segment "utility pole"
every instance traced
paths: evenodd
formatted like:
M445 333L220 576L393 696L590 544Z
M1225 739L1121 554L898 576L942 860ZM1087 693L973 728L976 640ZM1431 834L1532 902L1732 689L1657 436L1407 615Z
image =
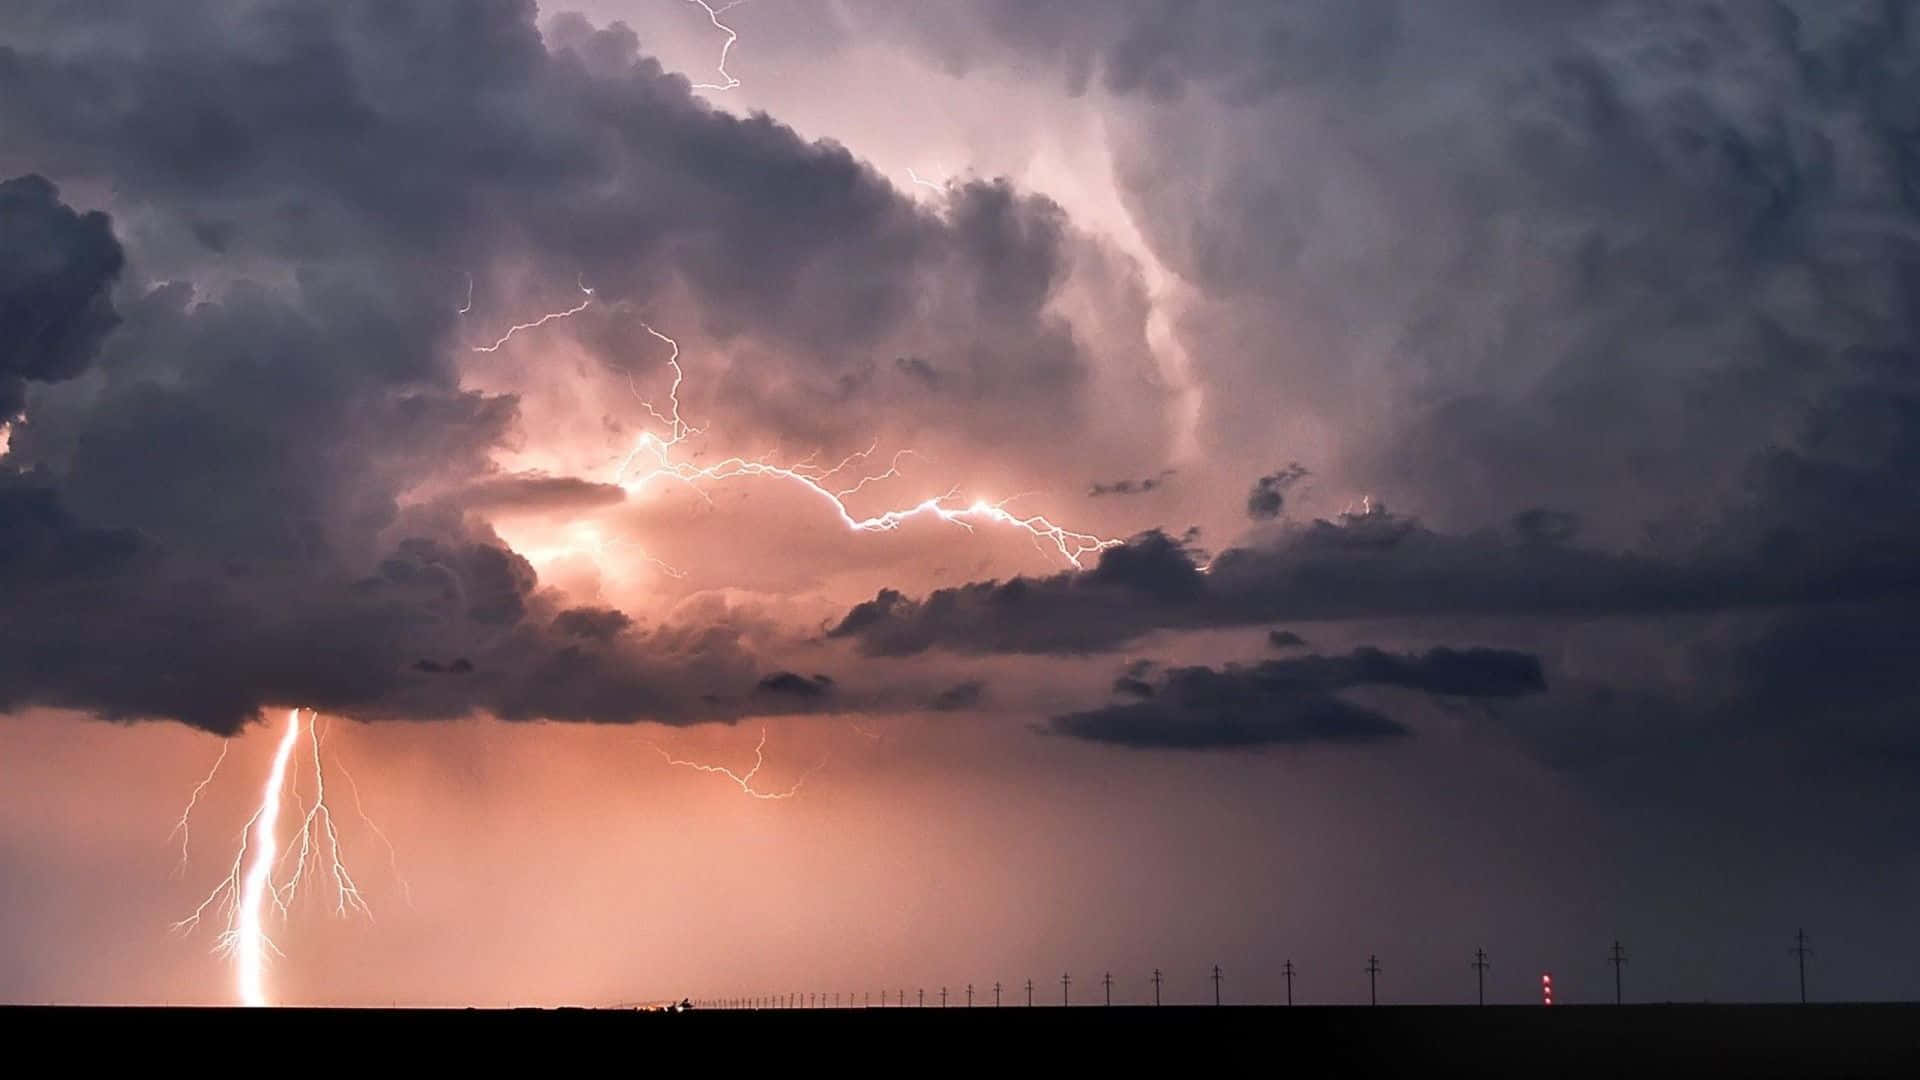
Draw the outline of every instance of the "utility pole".
M1798 965L1800 1001L1803 1005L1807 1003L1806 976L1806 957L1812 953L1804 929L1796 931L1795 944L1790 951L1796 956Z
M1215 996L1215 1006L1221 1005L1221 982L1223 977L1221 968L1217 964L1213 966L1211 977L1214 984Z
M1026 1003L1029 1008L1033 1003L1033 981L1029 978L1025 982L1026 998Z
M947 1007L948 997L948 992L947 987L943 986L940 989L941 1007L943 1008Z
M1110 971L1103 976L1103 984L1105 991L1105 1006L1111 1006L1111 993L1113 981Z
M1071 980L1069 974L1063 973L1062 979L1063 991L1063 1007L1070 1005L1070 998L1069 993Z
M1616 939L1612 945L1609 956L1609 962L1615 967L1616 995L1616 1005L1620 1005L1622 1001L1622 969L1627 960L1625 951L1621 943Z
M1369 975L1370 999L1370 1005L1377 1005L1377 997L1376 978L1381 969L1378 963L1376 955L1370 954L1366 970Z
M1158 1007L1161 1003L1161 988L1163 980L1161 969L1155 968L1152 974L1152 982L1154 989L1154 1005Z
M969 983L966 987L967 1003L967 1007L971 1008L973 1004L974 992L973 984Z
M1296 970L1289 957L1283 967L1283 972L1286 982L1287 1006L1293 1005L1293 980Z
M917 988L917 1007L924 1007L925 992L924 988Z
M995 1007L998 1008L1001 1004L1001 999L1002 987L1000 982L997 980L993 987L995 1002Z
M863 1008L871 1008L871 996L870 991L866 992L863 992Z
M1486 953L1483 948L1476 947L1473 965L1477 972L1478 1004L1484 1007L1484 976L1489 965Z

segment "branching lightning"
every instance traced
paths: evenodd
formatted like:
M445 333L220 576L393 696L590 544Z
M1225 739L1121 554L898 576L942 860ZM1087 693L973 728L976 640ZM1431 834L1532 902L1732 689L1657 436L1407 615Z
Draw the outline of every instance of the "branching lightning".
M543 326L550 322L574 316L585 310L592 303L594 290L581 283L577 286L586 297L570 309L547 313L530 322L513 325L508 330L492 343L488 345L474 346L472 351L484 353L496 352L518 333Z
M685 378L677 341L644 322L645 331L672 349L666 365L673 371L665 411L633 391L651 417L665 429L664 433L644 432L616 469L614 481L631 492L659 479L678 481L711 502L702 484L745 478L769 478L795 484L828 504L844 526L854 532L889 532L918 517L936 518L973 532L976 523L1023 528L1043 552L1048 542L1069 564L1082 567L1084 558L1122 542L1068 529L1039 514L1022 516L1005 509L1011 498L993 504L979 498L965 505L953 505L958 488L907 506L861 518L849 509L846 500L873 482L899 476L899 461L911 451L896 452L887 470L842 487L825 482L872 454L874 447L846 458L830 469L810 464L811 456L798 463L780 466L765 459L733 457L702 467L676 457L674 450L706 429L693 427L681 416L679 392Z
M711 24L726 35L716 68L724 83L694 83L692 88L722 91L732 89L742 84L725 69L729 52L737 40L738 35L733 29L720 21L719 16L737 6L745 0L732 0L716 8L703 0L686 0L701 8L709 17Z
M829 758L823 757L820 762L805 772L787 789L776 791L765 791L755 788L752 781L764 764L764 748L767 741L767 732L764 726L754 752L754 764L744 773L736 773L730 768L677 758L658 744L649 743L670 765L689 768L700 772L723 776L737 785L747 795L755 799L771 801L790 799L800 790L808 778L825 766Z
M180 836L181 856L174 873L176 877L183 875L189 863L191 832L190 827L191 815L201 796L216 776L230 749L230 740L223 740L219 755L203 779L193 788L185 808L168 835L169 840L176 835Z
M303 725L300 709L289 709L259 801L243 828L227 874L187 917L173 924L175 932L190 933L207 917L219 918L223 924L214 946L216 954L235 959L235 994L245 1006L269 1005L265 974L268 952L281 955L265 928L270 908L285 921L302 886L313 876L332 882L332 910L335 915L372 914L346 863L339 834L326 795L322 745L324 731L311 709ZM182 836L182 868L186 863L190 816L201 795L216 776L229 748L224 743L218 760L194 790L174 830ZM313 778L311 802L303 803L295 754L303 733L308 741ZM281 815L290 798L301 815L295 835L299 842L282 848ZM364 814L355 785L356 810L387 846L398 878L397 858L383 831Z

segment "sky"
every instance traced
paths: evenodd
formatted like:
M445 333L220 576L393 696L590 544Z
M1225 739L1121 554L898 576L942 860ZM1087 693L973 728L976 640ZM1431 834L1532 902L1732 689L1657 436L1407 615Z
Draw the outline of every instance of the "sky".
M1280 1000L1290 959L1301 1001L1365 1002L1372 954L1383 1001L1471 1001L1473 949L1489 951L1488 1000L1609 1000L1617 939L1629 998L1780 1001L1794 995L1793 932L1811 936L1810 990L1823 999L1913 999L1917 975L1920 561L1920 29L1903 5L1865 2L1003 2L593 0L21 1L0 8L0 973L0 1001L222 1003L245 997L245 955L261 957L266 1000L292 1004L521 1005L1004 986L1115 983L1115 999L1210 1000L1215 963L1231 1000ZM245 887L271 838L265 892Z

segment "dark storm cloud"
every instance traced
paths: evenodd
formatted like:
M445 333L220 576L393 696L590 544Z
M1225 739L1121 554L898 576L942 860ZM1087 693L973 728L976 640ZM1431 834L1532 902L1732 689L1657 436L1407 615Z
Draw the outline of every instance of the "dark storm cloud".
M1561 544L1571 542L1578 533L1580 523L1577 515L1547 508L1536 507L1525 510L1515 515L1512 520L1514 531L1525 540L1536 543Z
M1911 102L1920 92L1920 26L1903 3L1798 0L1728 5L1707 0L1419 4L1380 0L1283 3L979 3L960 13L906 13L884 3L858 6L860 28L912 44L956 71L985 67L1051 70L1058 87L1113 96L1114 168L1146 243L1201 297L1181 326L1200 386L1233 389L1205 395L1200 435L1224 456L1276 451L1275 409L1315 417L1335 445L1313 463L1328 489L1380 493L1447 529L1479 528L1542 504L1567 509L1606 545L1636 544L1648 530L1694 532L1742 499L1753 460L1800 437L1809 406L1861 379L1855 350L1914 351L1919 163Z
M631 617L616 609L588 607L579 607L562 610L554 618L554 629L564 635L598 641L606 641L627 630L634 624Z
M15 418L24 407L26 382L53 382L77 377L90 363L102 339L118 322L109 293L125 259L106 216L95 211L82 215L60 201L56 187L41 176L29 175L0 182L0 423Z
M794 359L732 376L727 392L750 409L840 383L841 367L909 348L940 376L929 409L987 409L1011 440L1034 416L1073 417L1086 362L1072 327L1047 310L1086 243L1053 203L990 180L959 186L940 215L919 206L838 144L805 141L767 116L717 113L640 51L633 32L560 17L543 40L531 1L309 4L246 0L69 4L28 0L0 12L0 176L32 170L113 199L130 277L108 301L122 258L106 216L72 212L37 178L7 183L0 222L0 404L15 410L23 378L33 394L0 474L0 578L11 583L0 627L0 710L44 703L128 717L167 716L228 733L268 704L302 704L365 716L450 716L481 708L514 719L694 721L749 709L759 665L733 624L615 628L616 613L583 614L540 590L533 569L468 511L553 511L614 501L616 490L564 478L498 474L489 456L518 437L519 402L462 387L457 307L471 272L475 311L516 312L533 303L520 281L591 282L602 314L685 294L712 336L745 338Z
M1920 590L1920 511L1891 499L1903 471L1881 466L1837 476L1822 468L1820 486L1804 492L1789 489L1812 465L1798 459L1776 463L1766 496L1682 559L1602 551L1491 531L1461 535L1436 532L1380 507L1286 530L1254 546L1228 548L1202 573L1192 552L1162 533L1150 532L1104 552L1093 570L937 589L922 600L888 589L850 610L828 636L852 639L872 655L911 655L937 646L967 652L1072 653L1110 650L1153 630L1249 625L1280 619L1344 619L1391 616L1488 615L1546 616L1649 615L1915 596ZM1826 500L1842 490L1869 501L1851 509L1856 522L1812 518L1813 511L1848 512Z
M958 683L939 692L929 701L929 707L937 711L958 711L972 708L979 704L985 696L986 686L984 681L975 679Z
M467 510L542 512L571 511L615 504L624 500L626 493L619 485L594 482L571 476L554 476L538 473L521 473L484 478L467 485L448 496L449 501Z
M1097 482L1090 484L1087 493L1088 497L1121 496L1150 493L1162 487L1177 471L1169 468L1158 473L1138 480L1124 479L1105 483Z
M1204 667L1175 667L1164 672L1156 685L1128 676L1115 683L1114 692L1141 700L1057 716L1050 724L1056 733L1138 748L1210 749L1318 742L1362 742L1409 734L1407 728L1380 712L1336 697L1338 691L1365 686L1385 686L1450 697L1508 698L1544 692L1546 685L1539 659L1529 654L1488 648L1433 649L1421 655L1398 655L1363 647L1346 656L1311 656L1215 669Z
M804 676L790 671L782 671L765 676L757 683L756 690L762 693L809 698L821 698L832 691L834 680L825 675Z
M1246 502L1247 516L1255 520L1274 520L1283 511L1286 492L1300 480L1308 475L1308 471L1296 461L1281 470L1258 478L1248 495Z

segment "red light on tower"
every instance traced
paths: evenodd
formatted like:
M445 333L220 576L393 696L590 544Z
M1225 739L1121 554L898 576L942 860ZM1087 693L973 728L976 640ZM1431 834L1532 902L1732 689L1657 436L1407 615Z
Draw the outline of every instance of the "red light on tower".
M1553 996L1552 977L1550 973L1543 972L1541 979L1543 1000L1543 1005L1550 1006L1553 1004Z

